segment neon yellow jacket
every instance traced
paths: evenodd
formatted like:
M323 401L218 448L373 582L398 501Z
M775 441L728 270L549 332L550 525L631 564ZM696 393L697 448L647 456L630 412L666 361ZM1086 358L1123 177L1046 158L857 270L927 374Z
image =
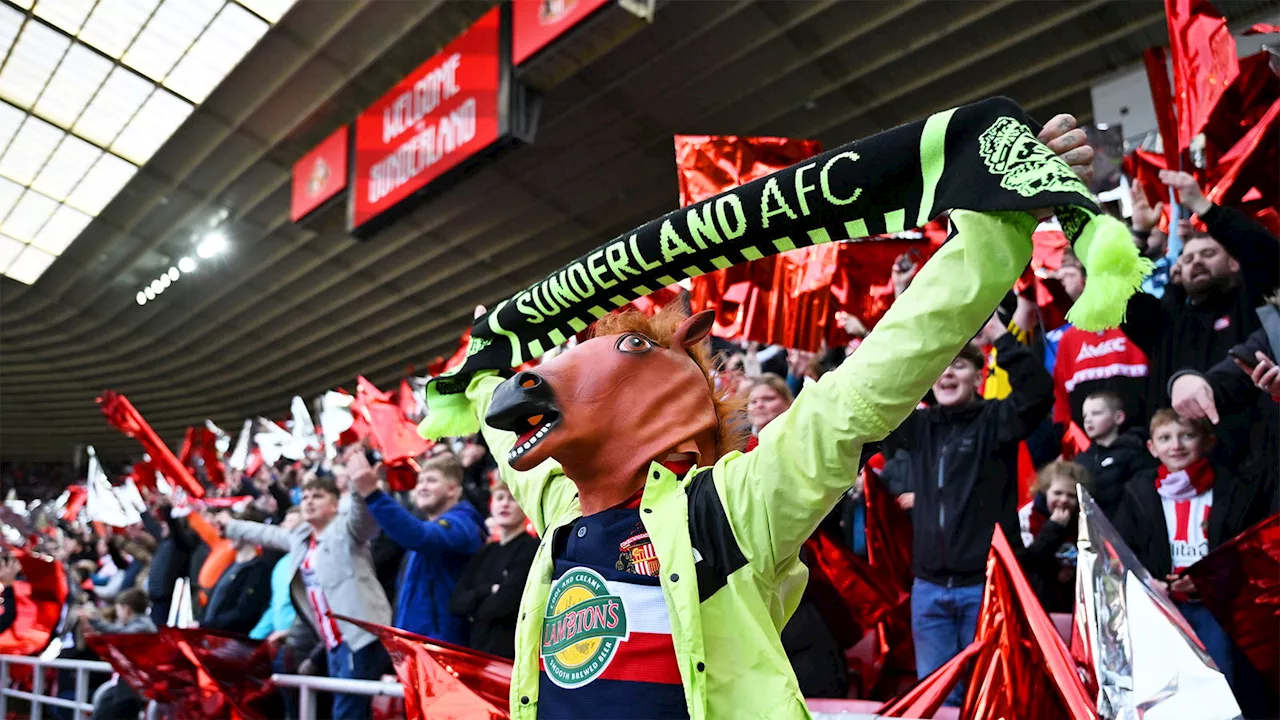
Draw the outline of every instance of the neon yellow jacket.
M863 444L880 440L904 420L958 352L984 324L1031 259L1034 218L1022 213L983 214L955 211L951 218L959 233L935 254L852 357L807 390L760 434L758 447L750 454L732 453L718 460L712 471L713 487L744 561L710 597L700 601L697 561L692 546L687 492L703 468L680 478L654 463L641 501L642 518L656 551L690 718L804 718L810 716L778 637L805 588L808 573L798 559L799 548L854 480ZM538 706L540 639L554 565L549 540L556 531L581 515L574 485L552 460L521 474L504 463L516 436L483 425L483 434L514 496L543 537L524 590L516 636L516 653L510 696L512 719L535 718ZM474 379L466 393L482 419L499 379L490 374Z

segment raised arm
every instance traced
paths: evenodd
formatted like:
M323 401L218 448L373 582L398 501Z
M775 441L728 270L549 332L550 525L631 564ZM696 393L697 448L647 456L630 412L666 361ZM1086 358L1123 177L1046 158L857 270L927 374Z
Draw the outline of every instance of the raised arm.
M994 344L1001 367L1007 372L1012 390L1006 398L996 401L1000 416L999 435L1001 442L1015 442L1023 440L1034 431L1047 416L1054 403L1054 381L1038 359L1009 333L1005 332L995 339Z
M471 382L466 394L481 422L482 435L497 463L503 481L510 489L515 500L525 512L539 534L567 508L577 492L572 483L563 473L559 464L550 458L529 471L519 472L512 469L506 459L515 444L516 434L496 429L483 422L495 390L503 380L492 373L478 374Z
M292 537L291 532L275 526L260 523L238 520L231 520L226 523L224 533L229 540L241 540L264 547L287 552L292 549Z
M376 522L391 539L406 549L421 552L440 552L449 551L471 555L479 549L483 541L482 529L465 517L452 517L429 521L420 519L401 506L390 496L380 490L375 490L363 499Z
M795 404L761 431L759 446L748 455L731 455L718 462L714 476L726 512L752 563L767 571L775 570L790 559L854 480L863 444L883 439L906 418L950 362L986 321L1032 257L1031 234L1037 224L1035 218L1023 213L975 213L955 210L951 216L953 233L849 359L799 396Z

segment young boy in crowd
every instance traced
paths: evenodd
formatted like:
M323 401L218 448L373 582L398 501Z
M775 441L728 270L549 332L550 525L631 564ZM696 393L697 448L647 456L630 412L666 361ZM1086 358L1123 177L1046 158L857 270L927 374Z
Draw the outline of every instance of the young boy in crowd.
M1090 447L1075 458L1075 462L1089 472L1095 484L1094 499L1107 517L1113 519L1124 494L1124 485L1140 471L1151 468L1154 463L1137 432L1120 432L1127 418L1122 398L1116 392L1102 391L1089 394L1083 403L1083 430L1091 442Z
M1218 546L1266 517L1270 504L1259 486L1243 481L1208 459L1215 438L1207 420L1187 420L1169 408L1157 411L1151 419L1148 449L1161 464L1154 470L1142 471L1128 483L1114 523L1117 529L1137 558L1174 602L1236 694L1234 646L1226 633L1196 596L1196 586L1182 572Z

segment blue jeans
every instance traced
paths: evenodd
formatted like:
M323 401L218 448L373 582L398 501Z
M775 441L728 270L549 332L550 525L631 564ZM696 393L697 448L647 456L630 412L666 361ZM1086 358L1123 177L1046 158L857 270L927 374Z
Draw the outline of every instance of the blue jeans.
M379 642L374 642L357 651L351 651L347 643L343 642L333 649L327 652L329 676L335 678L375 680L380 678L386 666L386 656ZM370 715L371 696L340 694L333 694L333 718L343 720L366 720Z
M969 586L947 587L916 578L913 584L911 599L912 630L918 679L923 679L960 653L974 638L984 590L983 584ZM966 682L963 678L947 699L946 704L957 706L962 702Z
M1229 685L1235 688L1233 644L1229 637L1208 609L1200 601L1192 600L1187 602L1175 603L1178 609L1204 645L1207 652L1224 676Z

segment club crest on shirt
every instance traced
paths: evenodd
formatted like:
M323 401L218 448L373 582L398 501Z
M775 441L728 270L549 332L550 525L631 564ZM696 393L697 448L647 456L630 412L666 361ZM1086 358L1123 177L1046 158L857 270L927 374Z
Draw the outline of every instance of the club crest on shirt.
M545 612L540 651L548 678L558 686L569 689L577 688L592 682L604 672L616 654L620 643L630 638L625 606L620 596L610 594L603 577L587 567L577 567L569 570L552 584Z
M637 575L656 577L660 574L657 555L648 533L639 528L638 532L630 537L619 545L619 558L615 569Z

